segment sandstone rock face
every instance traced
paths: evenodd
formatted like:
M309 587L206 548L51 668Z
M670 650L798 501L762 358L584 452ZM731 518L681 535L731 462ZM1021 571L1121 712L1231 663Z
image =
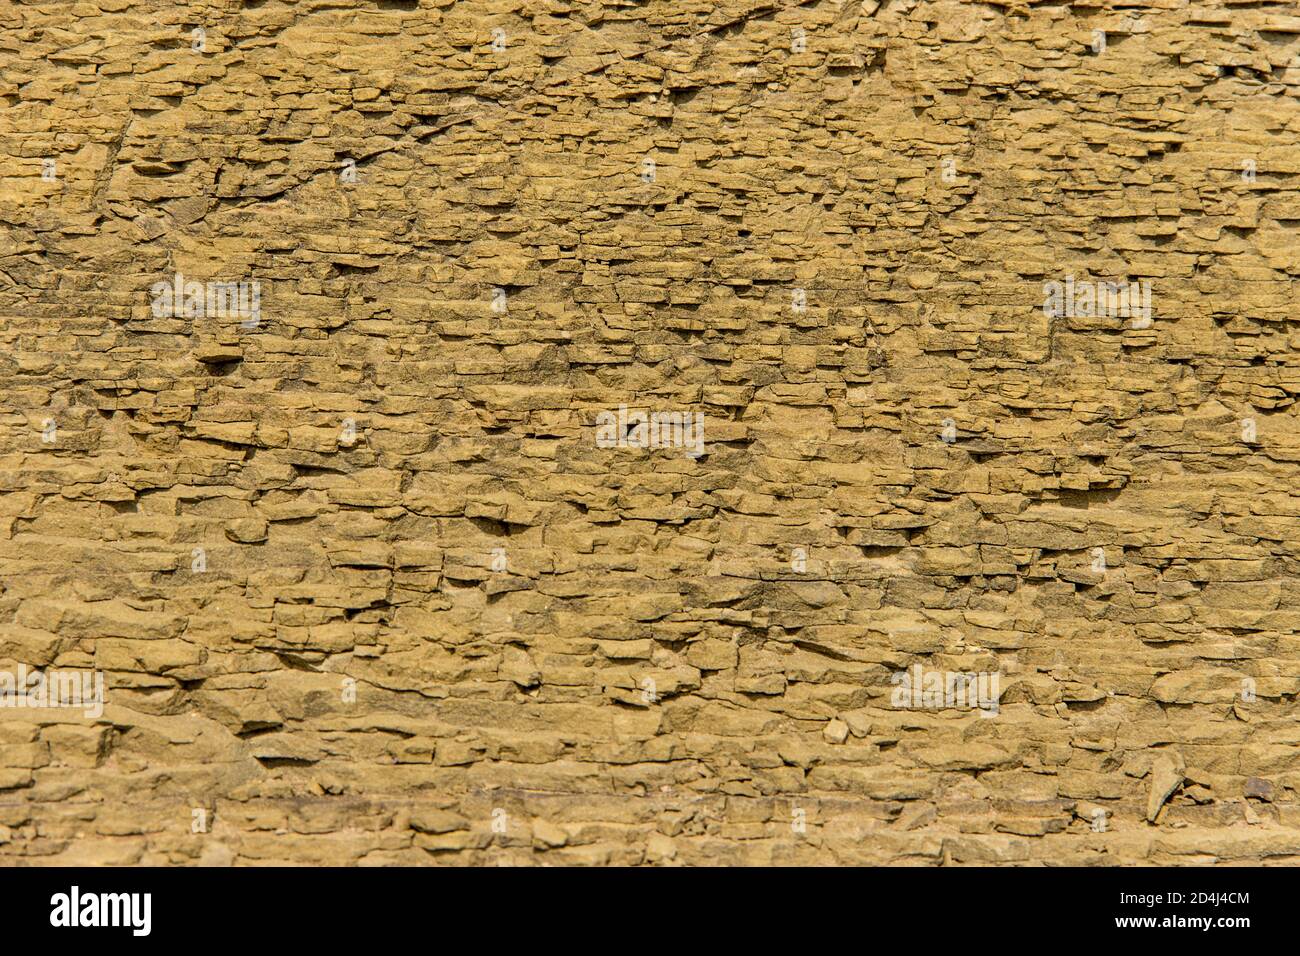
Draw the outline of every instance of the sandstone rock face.
M836 0L206 0L18 1L0 10L0 673L41 675L58 693L10 693L0 711L0 860L7 864L1085 864L1299 862L1300 386L1295 280L1300 270L1300 20L1292 3ZM103 701L81 700L56 675L98 676Z

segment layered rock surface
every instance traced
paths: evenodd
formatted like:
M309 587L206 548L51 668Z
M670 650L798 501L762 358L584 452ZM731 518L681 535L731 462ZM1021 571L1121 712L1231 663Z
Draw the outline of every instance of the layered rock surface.
M0 667L103 672L107 697L98 717L72 707L0 708L0 863L35 864L761 864L1294 863L1299 857L1300 445L1295 277L1300 270L1300 18L1293 3L697 0L331 0L165 3L154 0L43 1L0 8ZM704 414L703 454L601 441L599 416L620 409ZM1046 284L1069 279L1149 284L1151 317L1044 310ZM996 674L997 711L897 703L896 674ZM180 275L202 283L258 283L259 314L192 314L160 306L155 287Z

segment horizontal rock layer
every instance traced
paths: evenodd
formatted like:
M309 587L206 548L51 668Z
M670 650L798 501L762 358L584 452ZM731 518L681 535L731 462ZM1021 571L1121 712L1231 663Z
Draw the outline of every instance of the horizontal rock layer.
M0 708L0 862L7 864L979 864L1299 862L1300 439L1295 280L1300 269L1300 20L1292 3L836 0L300 0L10 3L0 23L0 670L103 675L103 705Z

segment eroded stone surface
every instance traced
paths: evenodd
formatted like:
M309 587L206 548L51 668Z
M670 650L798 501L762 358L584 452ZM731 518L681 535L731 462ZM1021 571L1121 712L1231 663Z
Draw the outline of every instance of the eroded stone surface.
M99 669L108 687L102 716L65 708L0 710L0 860L8 864L845 863L1295 863L1300 847L1296 802L1299 449L1294 279L1300 264L1300 21L1291 2L1007 3L745 0L196 2L12 3L0 11L0 668ZM600 445L598 416L620 408L703 413L705 453ZM259 317L156 315L151 288L180 274L202 282L260 282ZM1045 284L1068 278L1149 283L1152 317L1045 313ZM997 712L896 703L894 674L997 674Z

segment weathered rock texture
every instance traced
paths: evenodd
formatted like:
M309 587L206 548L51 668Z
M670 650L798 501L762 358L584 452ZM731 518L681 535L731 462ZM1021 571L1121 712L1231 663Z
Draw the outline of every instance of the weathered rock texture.
M1192 863L1300 860L1300 586L1300 372L1294 280L1300 269L1300 20L1293 2L975 2L736 0L18 1L0 9L0 668L100 669L109 698L100 718L70 708L0 709L0 858L6 863L738 863ZM597 446L597 415L621 406L705 413L705 452ZM1150 282L1153 321L1044 314L1044 283L1068 277ZM893 706L891 674L921 668L1000 675L1000 711ZM150 288L180 273L200 281L260 282L261 321L154 313Z

